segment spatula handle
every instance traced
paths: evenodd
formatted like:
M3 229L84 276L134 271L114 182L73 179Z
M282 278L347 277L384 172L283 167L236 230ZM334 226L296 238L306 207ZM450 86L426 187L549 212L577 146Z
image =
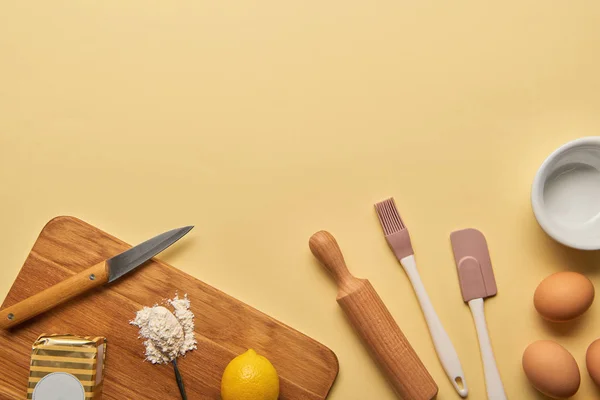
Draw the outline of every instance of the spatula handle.
M108 282L108 269L105 261L100 263L79 273L20 302L4 309L0 310L0 328L6 329L17 325L50 309L71 299L91 289L104 284Z
M312 236L309 242L311 251L334 277L338 285L339 290L337 300L357 332L383 370L398 395L404 400L431 400L436 396L438 389L435 383L371 284L366 280L358 279L352 276L346 267L342 253L332 235L327 232L321 231Z
M470 300L468 304L471 310L476 327L483 365L488 400L507 400L503 385L493 352L485 318L483 298Z

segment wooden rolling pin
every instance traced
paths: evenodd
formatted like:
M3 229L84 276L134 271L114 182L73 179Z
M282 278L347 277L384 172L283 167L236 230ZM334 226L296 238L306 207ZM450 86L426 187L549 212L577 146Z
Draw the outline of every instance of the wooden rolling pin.
M314 234L309 241L309 246L313 254L326 268L336 281L338 288L337 301L342 308L370 351L373 356L384 371L397 394L404 400L430 400L436 397L438 389L436 384L368 280L359 279L351 275L347 268L341 251L334 237L326 231L321 231Z

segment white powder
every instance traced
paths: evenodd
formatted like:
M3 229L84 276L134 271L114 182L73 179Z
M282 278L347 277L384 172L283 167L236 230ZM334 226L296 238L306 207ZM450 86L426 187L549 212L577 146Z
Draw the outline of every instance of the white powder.
M156 304L152 307L145 307L136 313L136 318L129 323L140 328L139 332L140 338L144 338L146 360L159 364L171 362L180 355L184 355L186 352L197 348L194 333L194 315L190 310L190 302L186 294L181 300L177 295L173 299L167 300L165 305L170 305L174 310L174 314L167 308Z
M193 350L197 348L196 343L197 343L194 332L195 325L194 324L194 315L190 309L191 305L186 293L181 300L177 295L172 299L167 302L173 307L175 316L181 325L183 329L184 338L183 343L180 349L180 355L184 355L188 351Z

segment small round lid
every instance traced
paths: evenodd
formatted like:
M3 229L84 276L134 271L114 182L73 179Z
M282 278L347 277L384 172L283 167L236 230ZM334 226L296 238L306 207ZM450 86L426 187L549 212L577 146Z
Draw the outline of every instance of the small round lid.
M68 373L62 372L55 372L45 376L39 381L35 387L32 398L34 400L85 400L85 391L80 381L74 376Z

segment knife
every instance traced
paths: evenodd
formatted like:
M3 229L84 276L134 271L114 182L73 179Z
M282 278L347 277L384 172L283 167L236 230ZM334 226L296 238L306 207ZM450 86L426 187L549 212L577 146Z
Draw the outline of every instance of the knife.
M0 328L6 329L17 325L73 298L96 287L115 281L161 252L170 246L189 232L194 226L186 226L163 233L109 259L101 262L12 306L0 310Z

